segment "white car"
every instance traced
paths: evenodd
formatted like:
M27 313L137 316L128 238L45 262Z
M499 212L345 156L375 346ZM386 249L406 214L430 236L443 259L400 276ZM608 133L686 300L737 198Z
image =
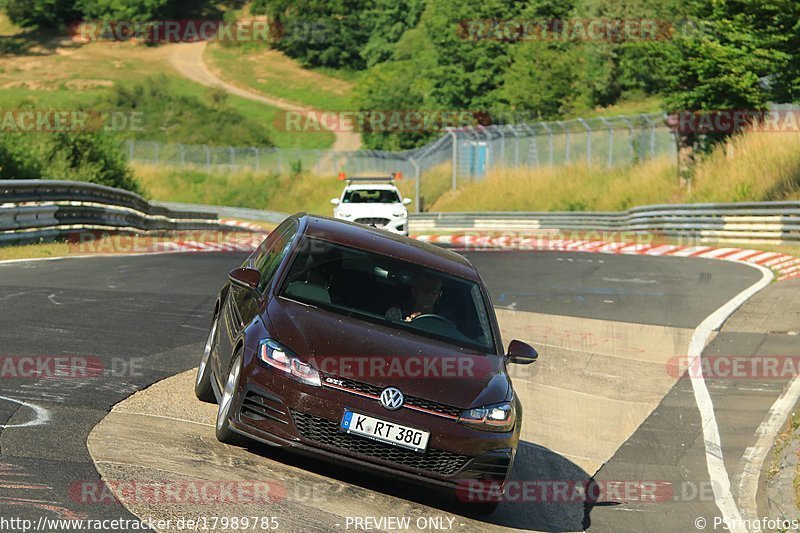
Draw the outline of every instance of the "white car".
M334 218L351 221L375 227L408 236L408 211L406 206L413 201L409 198L404 198L394 183L393 177L385 178L357 177L347 179L347 184L340 198L331 198L331 203L336 206L333 212Z

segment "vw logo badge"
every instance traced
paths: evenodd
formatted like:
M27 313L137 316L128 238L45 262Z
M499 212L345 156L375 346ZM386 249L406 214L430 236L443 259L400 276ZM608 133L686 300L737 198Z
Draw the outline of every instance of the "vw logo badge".
M402 393L398 388L390 387L383 390L380 396L380 402L386 409L395 410L399 409L404 404L404 397Z

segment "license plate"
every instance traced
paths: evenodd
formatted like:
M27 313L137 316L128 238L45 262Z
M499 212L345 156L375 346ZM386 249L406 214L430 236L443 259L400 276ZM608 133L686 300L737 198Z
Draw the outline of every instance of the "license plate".
M386 421L351 411L346 409L340 425L341 429L346 432L374 439L386 443L420 452L425 452L430 434L428 432Z

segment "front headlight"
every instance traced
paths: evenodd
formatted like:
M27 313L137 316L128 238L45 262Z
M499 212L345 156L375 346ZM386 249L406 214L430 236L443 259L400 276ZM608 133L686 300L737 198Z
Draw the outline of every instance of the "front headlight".
M338 217L339 216L347 218L351 217L353 215L349 212L343 211L341 211L338 213Z
M407 218L408 214L407 210L402 210L404 211L401 211L393 213L393 217Z
M503 432L510 431L514 426L516 419L516 414L513 402L504 402L504 403L466 410L460 415L458 422L476 429L490 431Z
M283 372L297 381L314 386L321 386L321 381L319 372L309 365L301 361L297 358L295 354L273 339L265 339L260 342L259 351L259 358L269 366Z

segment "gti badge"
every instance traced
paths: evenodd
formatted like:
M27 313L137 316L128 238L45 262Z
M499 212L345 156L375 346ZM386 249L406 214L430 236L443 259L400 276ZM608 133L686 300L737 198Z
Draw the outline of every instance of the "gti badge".
M383 390L380 396L380 402L386 409L395 410L399 409L404 404L404 397L402 393L398 388L390 387Z

